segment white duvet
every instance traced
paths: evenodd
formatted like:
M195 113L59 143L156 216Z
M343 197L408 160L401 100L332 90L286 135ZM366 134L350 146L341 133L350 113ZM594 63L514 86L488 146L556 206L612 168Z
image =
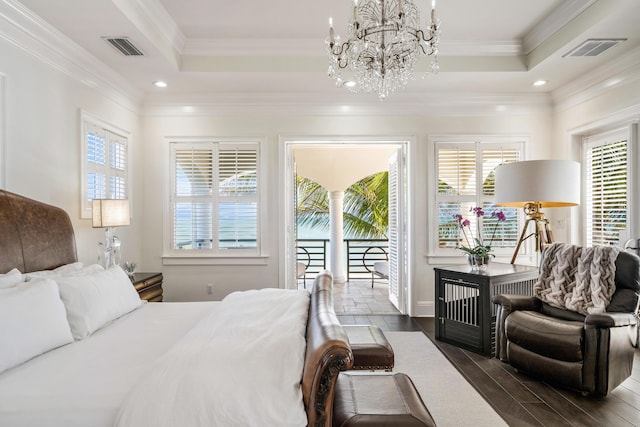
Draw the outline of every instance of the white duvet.
M119 412L116 423L117 427L172 426L305 426L307 422L300 385L305 355L305 339L309 300L309 292L273 289L232 293L227 296L213 313L205 317L171 349L151 366L149 370L128 394Z

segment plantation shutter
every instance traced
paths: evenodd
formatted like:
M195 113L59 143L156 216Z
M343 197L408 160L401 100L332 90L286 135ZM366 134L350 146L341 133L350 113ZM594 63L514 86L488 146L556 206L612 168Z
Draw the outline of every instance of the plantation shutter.
M82 155L83 159L82 168L82 187L81 196L82 204L81 217L86 218L91 218L91 203L93 199L125 199L129 198L127 171L128 167L128 137L126 133L101 122L84 112L82 118Z
M218 177L220 198L218 219L219 237L219 247L229 249L256 248L257 238L257 146L230 146L225 144L220 146L218 165Z
M258 156L257 143L221 143L172 143L173 184L172 197L173 216L171 249L176 250L197 250L214 253L237 249L258 249L258 197L257 166Z
M399 302L398 277L398 258L397 256L399 247L398 234L399 230L398 213L398 201L397 186L398 182L397 159L397 155L394 154L389 163L388 186L388 230L389 239L388 243L389 249L389 300L397 307Z
M106 132L108 142L109 152L109 190L108 194L110 199L127 199L126 173L127 157L127 143L126 138L109 131Z
M452 249L458 247L461 241L467 246L473 246L473 240L481 228L484 241L491 241L492 248L514 248L518 240L518 209L497 207L492 203L495 192L495 168L501 164L519 161L522 157L522 145L517 143L472 142L436 143L436 164L437 186L436 197L438 217L437 222L437 249ZM470 220L470 236L462 236L457 222L453 217L458 214ZM472 207L481 207L488 214L478 221L471 211ZM501 210L506 216L506 221L499 224L496 218L491 218L490 213Z
M585 200L586 218L586 242L588 246L599 245L618 245L621 231L627 229L628 205L628 154L627 133L623 130L591 137L586 140L585 160L586 176Z
M403 294L406 287L406 261L405 254L407 253L406 242L406 225L404 221L405 197L404 189L401 185L400 173L405 169L403 163L405 158L401 149L398 149L389 159L388 182L388 233L389 239L388 243L389 253L389 300L400 312L405 313L405 308L403 305L406 299Z
M213 183L214 157L214 149L213 144L199 144L195 146L181 145L174 146L173 158L175 170L174 174L173 197L173 231L172 248L181 250L194 249L213 249L213 226L214 198L212 193Z
M507 219L499 224L497 218L486 215L482 220L482 225L483 241L491 241L492 248L515 248L519 239L520 228L518 222L519 209L515 208L509 208L496 206L493 202L495 194L495 170L499 165L509 163L516 162L521 160L521 153L519 149L501 148L488 148L484 149L481 145L481 180L478 185L481 196L483 210L488 213L491 212L502 211Z
M107 154L106 131L97 125L92 123L87 123L85 126L86 138L85 142L87 155L86 159L87 165L86 169L87 177L87 198L86 202L90 204L92 199L102 199L107 198L107 176L108 172L107 163Z

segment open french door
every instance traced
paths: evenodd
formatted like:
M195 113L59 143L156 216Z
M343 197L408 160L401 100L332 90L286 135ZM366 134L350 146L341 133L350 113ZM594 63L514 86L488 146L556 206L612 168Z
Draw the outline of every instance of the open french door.
M407 252L406 189L405 158L404 145L389 158L388 198L389 220L388 229L389 243L389 299L392 303L401 313L406 313L405 309L407 286L407 263L406 256Z

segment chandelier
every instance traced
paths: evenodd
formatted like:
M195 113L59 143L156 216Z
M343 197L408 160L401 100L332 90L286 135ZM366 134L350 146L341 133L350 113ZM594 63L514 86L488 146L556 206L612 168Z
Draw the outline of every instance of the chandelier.
M440 24L435 15L435 0L432 0L431 23L425 30L420 29L419 11L412 0L354 0L353 14L348 24L349 39L342 43L339 36L335 36L331 18L329 18L329 36L326 41L330 62L328 73L329 77L335 79L337 86L346 88L354 92L376 92L382 100L399 88L403 88L413 76L413 68L420 55L433 56L428 72L437 72L439 67L437 59L440 29ZM342 70L348 70L356 79L346 81Z

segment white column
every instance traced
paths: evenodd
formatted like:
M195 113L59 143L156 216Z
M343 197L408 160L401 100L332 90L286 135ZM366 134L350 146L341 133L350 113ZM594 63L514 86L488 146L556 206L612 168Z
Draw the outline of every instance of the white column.
M330 237L330 259L329 268L333 275L333 279L335 283L345 283L346 281L344 266L343 231L343 207L344 191L329 191Z

